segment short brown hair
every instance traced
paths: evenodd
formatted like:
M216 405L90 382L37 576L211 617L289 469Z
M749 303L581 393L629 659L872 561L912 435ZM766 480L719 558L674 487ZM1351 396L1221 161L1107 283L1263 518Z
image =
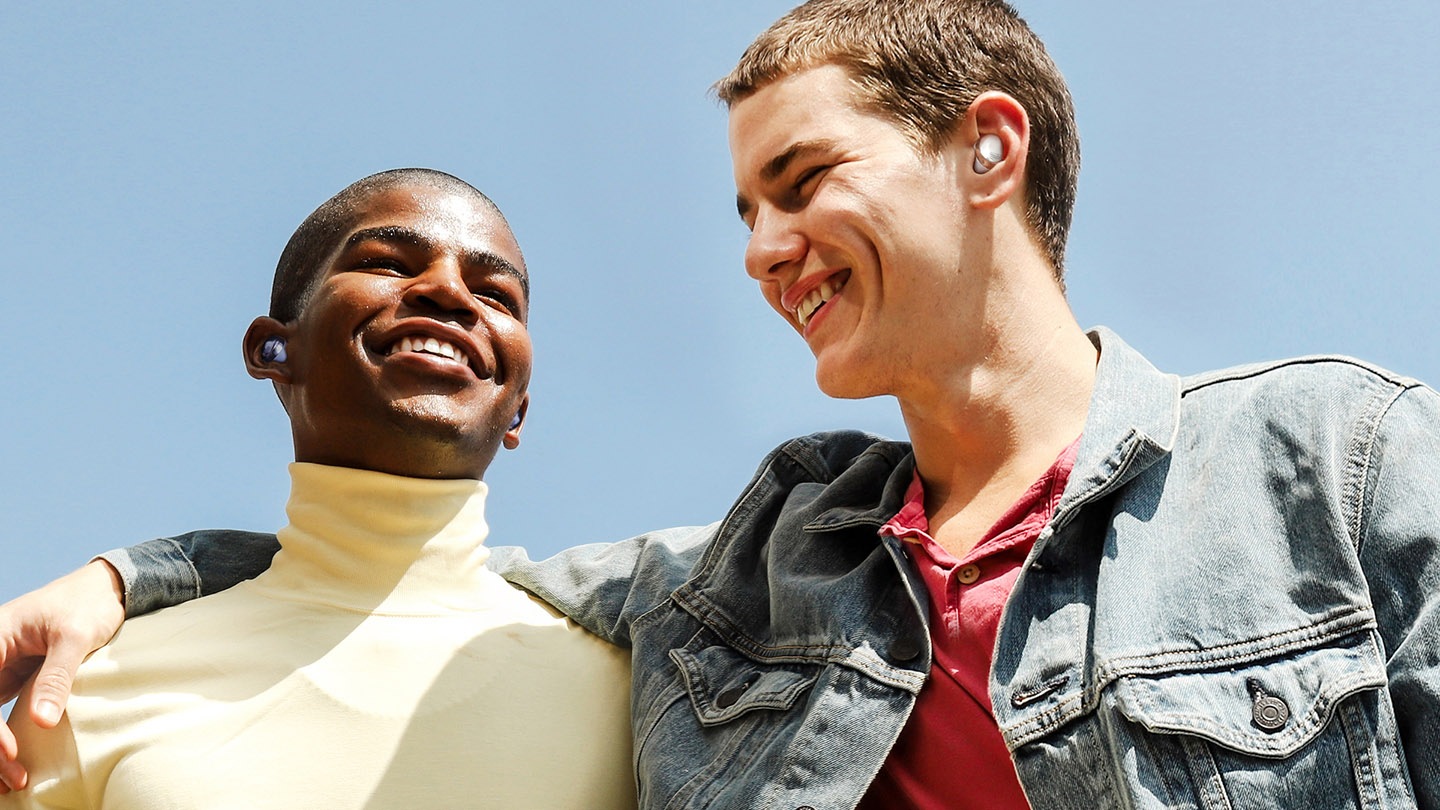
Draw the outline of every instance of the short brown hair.
M720 100L730 107L778 79L810 67L833 63L847 69L870 110L886 116L914 135L919 147L935 150L943 144L976 97L987 90L999 90L1014 97L1030 116L1031 134L1026 183L1027 223L1052 260L1057 278L1062 277L1065 246L1072 217L1080 158L1072 100L1063 78L1041 42L1011 6L1002 0L810 0L779 19L747 48L736 67L713 87Z

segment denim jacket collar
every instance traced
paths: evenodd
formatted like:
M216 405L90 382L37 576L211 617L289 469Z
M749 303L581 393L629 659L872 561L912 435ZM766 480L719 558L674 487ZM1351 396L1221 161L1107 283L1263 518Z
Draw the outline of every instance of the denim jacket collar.
M1056 515L1073 514L1074 508L1111 492L1171 452L1179 426L1181 381L1178 375L1162 373L1112 331L1099 326L1089 334L1100 353L1086 428L1071 478ZM886 477L883 489L863 505L839 505L824 512L804 526L806 532L826 532L854 526L880 527L899 510L914 471L914 453L907 453ZM894 458L895 443L886 443L885 451Z
M1100 353L1089 412L1072 476L1057 511L1057 525L1063 524L1077 507L1112 492L1172 451L1179 426L1181 381L1177 375L1162 373L1109 329L1100 326L1089 334Z

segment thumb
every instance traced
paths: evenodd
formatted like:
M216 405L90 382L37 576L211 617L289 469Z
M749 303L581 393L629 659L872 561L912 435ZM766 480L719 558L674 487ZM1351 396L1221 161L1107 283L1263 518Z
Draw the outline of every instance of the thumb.
M29 711L36 725L45 728L53 728L59 721L70 696L75 674L89 651L83 646L62 638L54 639L44 661L35 677L29 701Z

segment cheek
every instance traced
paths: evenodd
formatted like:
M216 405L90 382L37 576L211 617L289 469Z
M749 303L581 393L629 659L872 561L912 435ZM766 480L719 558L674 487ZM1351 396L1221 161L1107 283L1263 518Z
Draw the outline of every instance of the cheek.
M497 344L503 352L509 378L528 384L533 360L533 346L526 328L516 325L503 332L497 331Z

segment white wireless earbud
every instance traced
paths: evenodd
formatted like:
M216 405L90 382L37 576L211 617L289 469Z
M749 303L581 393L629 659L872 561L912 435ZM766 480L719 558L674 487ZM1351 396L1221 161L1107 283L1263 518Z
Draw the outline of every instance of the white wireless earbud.
M996 134L986 134L980 138L975 147L974 171L978 174L985 174L1004 158L1004 149L1002 141Z

